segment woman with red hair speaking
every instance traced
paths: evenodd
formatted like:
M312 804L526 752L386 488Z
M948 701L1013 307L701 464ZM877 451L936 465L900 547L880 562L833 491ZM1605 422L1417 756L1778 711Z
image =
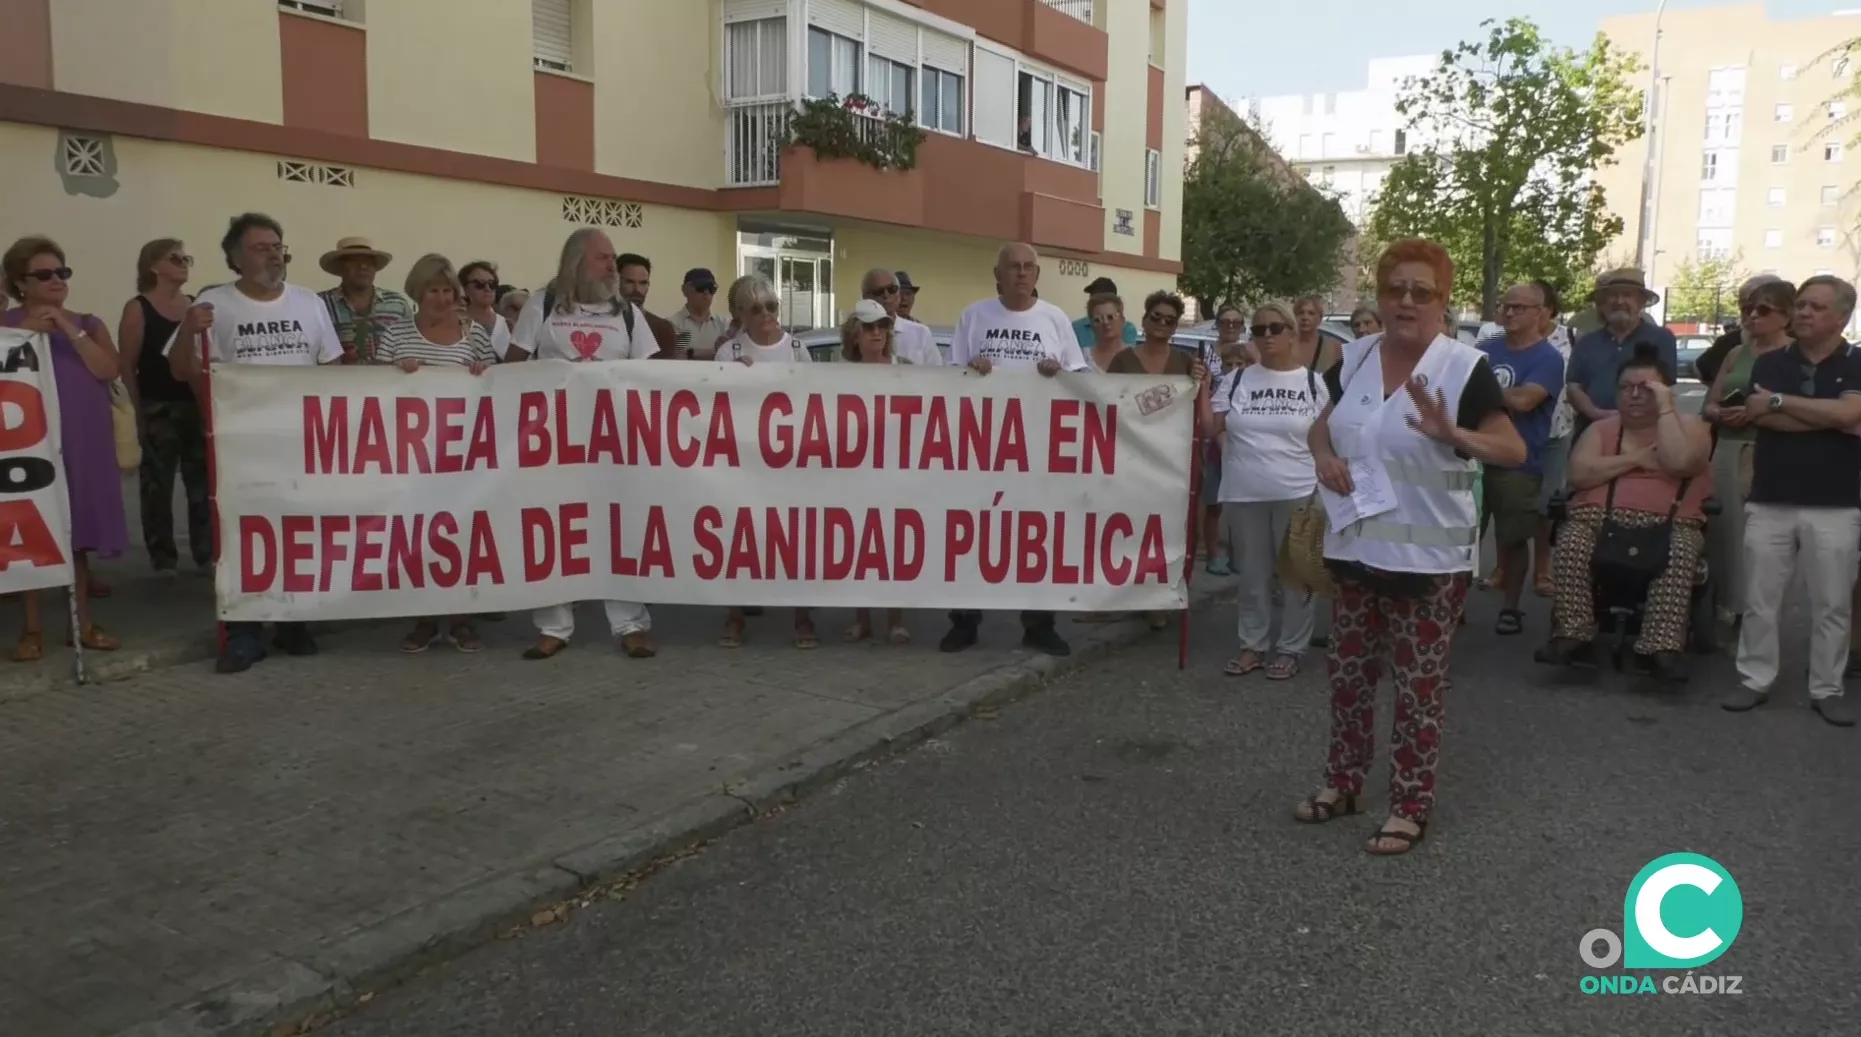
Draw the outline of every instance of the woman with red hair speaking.
M1432 808L1451 643L1479 543L1474 479L1481 463L1510 468L1524 462L1527 448L1509 420L1502 388L1482 352L1442 333L1454 268L1441 245L1416 238L1392 243L1378 260L1376 287L1383 332L1350 343L1325 376L1331 402L1313 425L1309 441L1321 487L1357 506L1358 518L1326 534L1325 562L1336 586L1327 663L1332 695L1331 734L1323 789L1297 804L1295 817L1305 823L1321 823L1362 811L1365 779L1375 752L1373 703L1380 678L1387 671L1395 684L1389 817L1364 848L1379 855L1405 854L1424 836Z

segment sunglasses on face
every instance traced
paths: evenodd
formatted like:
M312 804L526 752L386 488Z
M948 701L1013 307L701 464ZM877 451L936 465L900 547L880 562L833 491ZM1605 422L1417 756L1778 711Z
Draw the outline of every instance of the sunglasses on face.
M866 330L871 330L875 329L888 331L892 329L893 323L891 319L888 318L870 323L862 323L862 328Z
M779 311L779 304L774 302L753 304L745 308L746 315L753 317L766 315L772 317L776 316Z
M1146 320L1161 326L1176 326L1180 320L1179 316L1167 314L1161 311L1155 311L1146 315Z
M475 279L465 281L465 288L477 290L495 290L496 284L494 281Z
M887 296L896 295L899 291L897 284L888 284L873 288L868 294L869 297Z
M1763 318L1779 314L1783 311L1764 303L1752 303L1741 307L1741 316Z
M703 294L715 294L718 289L717 285L713 283L706 283L704 284L695 284L691 286L693 291Z
M1225 330L1234 330L1242 328L1246 326L1242 320L1234 318L1219 319L1216 323L1218 328Z
M1382 298L1392 302L1409 301L1417 305L1429 305L1441 298L1441 294L1435 287L1412 284L1387 284L1380 287L1379 292Z
M42 283L48 283L54 280L68 282L72 277L74 272L68 265L56 268L27 271L24 276Z
M1095 314L1091 317L1093 324L1106 325L1110 325L1122 317L1121 313L1114 311L1108 311Z
M1538 304L1512 303L1504 303L1500 308L1502 313L1515 313L1533 310L1538 308Z
M1252 325L1249 329L1251 336L1255 338L1264 338L1275 337L1285 333L1290 330L1287 324L1276 322Z

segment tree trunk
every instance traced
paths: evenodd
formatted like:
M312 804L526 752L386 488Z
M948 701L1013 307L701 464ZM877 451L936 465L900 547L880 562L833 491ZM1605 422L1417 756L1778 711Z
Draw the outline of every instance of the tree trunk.
M1487 322L1496 320L1500 290L1499 283L1502 271L1503 255L1500 239L1500 214L1489 209L1483 222L1481 319Z

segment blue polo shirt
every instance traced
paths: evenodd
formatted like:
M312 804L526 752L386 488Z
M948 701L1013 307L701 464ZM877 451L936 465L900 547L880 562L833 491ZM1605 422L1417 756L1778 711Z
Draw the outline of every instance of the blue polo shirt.
M1605 411L1617 408L1617 381L1622 365L1634 355L1634 345L1642 343L1653 346L1670 376L1677 376L1677 340L1669 330L1645 322L1622 340L1617 340L1606 328L1587 334L1577 341L1571 351L1566 377L1567 383L1582 387L1594 404Z
M1559 392L1565 381L1564 360L1556 346L1544 338L1523 349L1512 349L1504 337L1483 340L1478 347L1486 356L1500 387L1506 389L1536 384L1546 391L1546 398L1530 412L1519 412L1508 408L1508 415L1526 445L1527 455L1525 462L1514 470L1530 475L1542 475L1544 448L1550 437L1552 419L1557 406Z
M1082 349L1088 349L1096 344L1096 335L1089 317L1083 317L1072 322L1078 342ZM1138 340L1138 331L1135 323L1127 319L1124 328L1124 342L1128 345L1135 345Z

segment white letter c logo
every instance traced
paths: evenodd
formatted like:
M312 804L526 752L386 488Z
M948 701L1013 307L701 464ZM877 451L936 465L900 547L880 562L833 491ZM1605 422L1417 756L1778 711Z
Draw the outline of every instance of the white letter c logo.
M1704 956L1718 949L1724 941L1709 927L1690 937L1679 937L1666 929L1661 916L1662 901L1669 892L1680 886L1690 886L1711 894L1722 882L1721 876L1707 868L1693 863L1676 863L1663 868L1648 878L1637 892L1635 904L1635 922L1641 938L1654 952L1676 961L1684 961Z

